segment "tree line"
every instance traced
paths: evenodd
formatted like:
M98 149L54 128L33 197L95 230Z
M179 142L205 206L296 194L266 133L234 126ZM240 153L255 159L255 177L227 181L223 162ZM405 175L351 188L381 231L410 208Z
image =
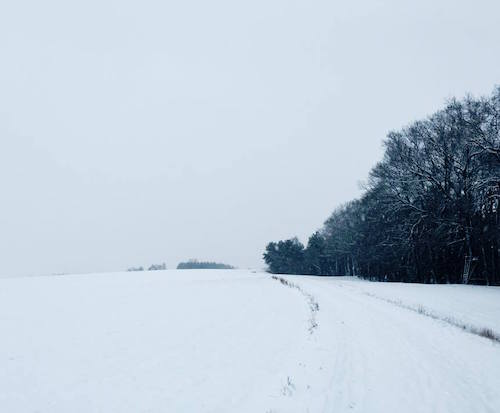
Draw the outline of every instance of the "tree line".
M192 259L186 262L182 262L178 264L177 269L233 269L236 267L226 264L222 263L212 262L199 261L195 259Z
M177 269L235 269L235 267L227 264L214 262L204 261L200 261L195 259L191 259L185 262L181 262L177 265ZM166 270L167 268L166 263L160 264L153 264L145 270L144 266L135 267L131 267L126 270L130 272L141 271L151 271Z
M335 210L317 233L313 234L305 247L296 238L267 244L264 258L270 272L277 273L328 275L355 275L376 280L433 283L467 283L500 284L500 224L499 213L500 191L500 86L487 98L451 99L443 109L423 120L417 121L398 131L389 132L384 142L385 151L382 160L371 170L363 196Z

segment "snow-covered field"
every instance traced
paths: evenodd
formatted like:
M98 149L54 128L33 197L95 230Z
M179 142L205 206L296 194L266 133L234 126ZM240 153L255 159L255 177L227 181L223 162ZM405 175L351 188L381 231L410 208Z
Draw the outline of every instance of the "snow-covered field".
M0 412L48 412L52 413L135 412L312 412L500 412L500 344L457 327L453 323L500 333L500 287L438 286L374 283L346 278L324 278L285 276L285 283L266 274L244 271L190 271L186 270L0 279Z

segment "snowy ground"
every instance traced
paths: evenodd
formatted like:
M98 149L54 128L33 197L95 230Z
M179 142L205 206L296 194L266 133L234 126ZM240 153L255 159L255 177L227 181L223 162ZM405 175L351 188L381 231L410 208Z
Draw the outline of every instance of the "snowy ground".
M160 271L150 272L0 279L0 412L86 412L260 412L264 413L293 412L500 412L500 344L457 327L452 323L500 333L500 287L434 286L374 283L345 278L284 277L285 283L262 274L240 271Z

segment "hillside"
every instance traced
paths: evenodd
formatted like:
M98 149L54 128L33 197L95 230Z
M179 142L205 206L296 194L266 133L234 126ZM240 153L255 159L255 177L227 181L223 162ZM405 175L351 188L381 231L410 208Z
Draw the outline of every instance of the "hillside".
M500 331L500 288L488 287L371 283L350 278L272 277L268 274L231 270L192 270L0 279L0 411L5 412L205 412L431 412L494 412L500 410L500 344L477 334L487 329L495 335Z

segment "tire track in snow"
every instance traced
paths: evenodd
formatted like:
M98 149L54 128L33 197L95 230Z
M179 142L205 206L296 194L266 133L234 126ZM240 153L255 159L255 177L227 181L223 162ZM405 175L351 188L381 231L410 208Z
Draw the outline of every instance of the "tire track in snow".
M348 288L336 280L305 277L293 281L314 294L321 305L322 312L317 316L322 327L315 336L330 353L330 363L326 357L321 357L330 374L321 412L361 412L384 413L388 411L405 411L414 413L443 412L478 412L491 413L499 411L500 401L497 390L499 361L497 345L470 335L465 335L419 314L379 300L371 300L360 290Z

